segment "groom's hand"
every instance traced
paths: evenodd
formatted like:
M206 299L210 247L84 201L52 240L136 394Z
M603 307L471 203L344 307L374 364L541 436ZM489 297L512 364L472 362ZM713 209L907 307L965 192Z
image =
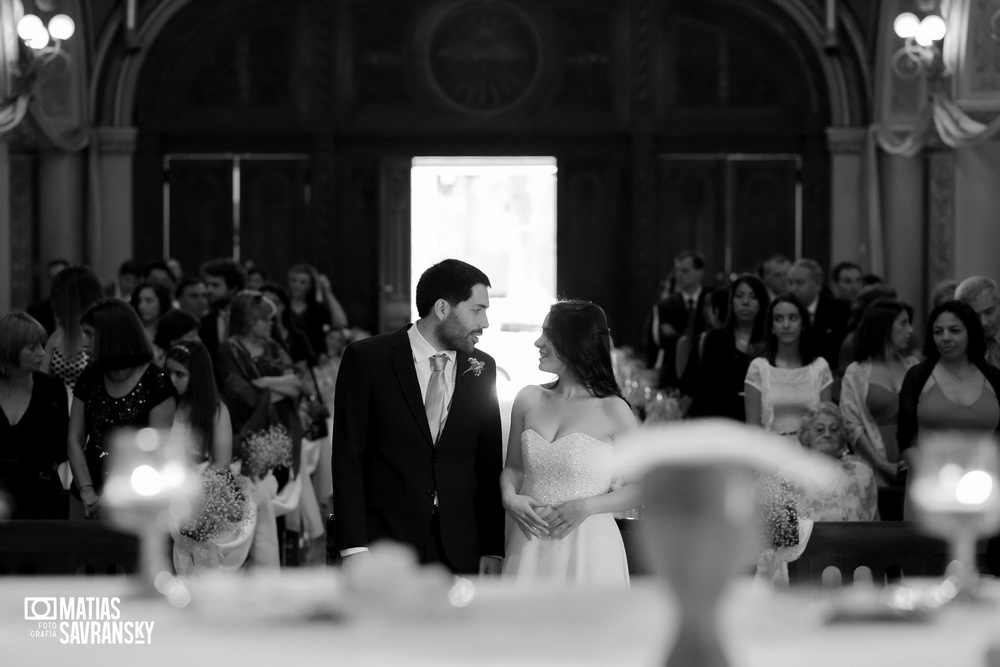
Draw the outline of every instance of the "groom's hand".
M496 576L501 575L503 559L498 556L481 556L479 563L479 575Z

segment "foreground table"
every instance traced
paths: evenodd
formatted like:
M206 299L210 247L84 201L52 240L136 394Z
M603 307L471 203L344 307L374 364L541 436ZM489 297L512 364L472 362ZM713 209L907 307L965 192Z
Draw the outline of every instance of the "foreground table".
M430 604L426 613L413 606L378 610L377 605L339 620L275 613L254 614L245 595L220 595L174 610L165 601L131 598L127 578L15 578L0 580L0 661L4 666L40 665L176 667L226 660L258 665L326 664L337 665L644 665L659 665L672 638L674 612L653 580L635 580L631 592L513 590L491 581L478 583L471 603L465 609ZM776 592L739 581L733 588L726 605L724 624L734 667L934 666L984 666L990 645L1000 640L1000 584L987 583L988 602L977 606L953 605L922 623L878 622L827 625L823 621L822 595L815 591ZM130 644L94 645L62 642L72 638L66 631L80 628L111 612L107 598L119 597L116 624L127 624L132 633L111 639ZM74 622L26 620L24 616L44 617L50 610L46 597L77 604L76 610L56 609L57 614L70 611ZM294 587L315 579L314 593L332 580L329 572L294 574ZM261 610L268 607L266 591L251 605ZM51 636L46 636L42 623L52 623Z

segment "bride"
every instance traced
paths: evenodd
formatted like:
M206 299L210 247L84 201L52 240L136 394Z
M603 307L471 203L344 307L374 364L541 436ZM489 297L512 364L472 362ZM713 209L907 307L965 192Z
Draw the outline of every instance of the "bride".
M610 333L604 311L594 303L564 300L552 306L535 345L539 350L539 369L559 376L553 383L524 387L513 403L507 458L500 480L503 504L517 529L508 536L503 576L521 582L545 582L581 586L585 585L628 586L628 569L622 538L611 513L631 509L640 502L637 484L622 486L613 479L614 442L637 423L615 380L610 357Z

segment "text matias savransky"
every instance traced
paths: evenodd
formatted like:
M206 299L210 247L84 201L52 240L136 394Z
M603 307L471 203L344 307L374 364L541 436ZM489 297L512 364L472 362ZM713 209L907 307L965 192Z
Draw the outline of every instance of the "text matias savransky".
M35 638L57 638L63 644L152 644L154 621L121 620L120 601L118 597L89 597L25 597L25 620L37 622L37 628L29 631L29 636Z

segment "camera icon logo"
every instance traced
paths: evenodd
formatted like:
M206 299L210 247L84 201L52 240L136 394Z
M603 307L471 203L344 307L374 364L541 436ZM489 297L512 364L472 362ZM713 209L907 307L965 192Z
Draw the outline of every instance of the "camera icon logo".
M57 620L57 603L55 597L24 597L24 616L25 620L34 621L50 621Z

